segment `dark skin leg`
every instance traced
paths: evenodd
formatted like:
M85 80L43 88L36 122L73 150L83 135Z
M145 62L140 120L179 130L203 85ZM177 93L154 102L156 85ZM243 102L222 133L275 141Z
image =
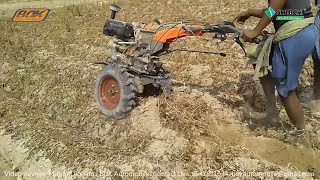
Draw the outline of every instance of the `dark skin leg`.
M292 92L289 92L288 97L281 97L280 95L280 98L283 104L290 119L293 124L300 130L305 129L306 125L305 124L304 112L299 100L295 92L294 91L290 91Z
M316 100L320 100L320 60L314 60L314 99Z
M260 82L262 86L265 96L267 103L267 112L270 113L271 116L277 119L279 118L279 115L276 104L275 89L275 87L272 81L272 78L270 74L267 75L260 78ZM253 64L253 69L255 69L255 64Z
M276 116L278 113L276 103L275 91L275 87L272 81L272 78L270 74L267 74L269 75L260 78L260 81L263 88L263 90L265 94L268 108L271 114Z

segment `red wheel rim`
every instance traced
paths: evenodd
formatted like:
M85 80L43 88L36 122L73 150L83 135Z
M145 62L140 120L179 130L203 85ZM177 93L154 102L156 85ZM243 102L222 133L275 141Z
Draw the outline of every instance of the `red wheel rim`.
M100 84L99 91L99 96L101 104L107 109L111 110L115 108L119 103L120 99L120 87L118 82L114 77L110 76L105 76L102 80Z

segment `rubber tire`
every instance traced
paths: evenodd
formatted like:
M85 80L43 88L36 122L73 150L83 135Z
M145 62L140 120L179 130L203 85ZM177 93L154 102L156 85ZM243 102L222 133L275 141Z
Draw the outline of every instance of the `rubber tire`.
M111 63L113 64L106 65L98 74L96 79L95 92L94 90L95 99L98 105L100 111L105 115L110 118L115 118L113 119L119 120L125 118L129 113L136 105L136 99L137 101L136 95L137 89L134 84L134 76L126 71L126 69L120 65L116 63ZM118 81L120 88L120 99L119 103L115 108L111 110L107 109L101 104L99 96L99 88L100 84L104 77L109 75L113 77Z

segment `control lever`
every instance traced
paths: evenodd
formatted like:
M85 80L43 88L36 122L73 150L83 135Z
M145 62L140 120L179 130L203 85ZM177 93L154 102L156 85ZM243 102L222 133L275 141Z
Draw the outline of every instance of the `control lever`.
M245 46L240 40L240 32L237 32L235 33L233 38L236 43L241 47L244 52L246 57L247 57L247 50Z
M242 49L245 53L245 56L247 56L247 50L244 44L241 42L240 37L240 36L242 32L242 30L237 31L234 35L234 41L238 44L239 44ZM254 38L253 41L255 44L260 44L261 40L258 38Z

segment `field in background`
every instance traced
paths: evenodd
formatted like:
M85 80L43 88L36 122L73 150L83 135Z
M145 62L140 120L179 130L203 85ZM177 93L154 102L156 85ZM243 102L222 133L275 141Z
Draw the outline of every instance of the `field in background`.
M24 146L30 150L30 158L41 150L44 156L57 165L64 165L74 171L88 171L97 172L102 169L114 172L123 171L144 171L148 173L174 171L188 174L209 170L240 171L244 172L257 171L275 171L284 170L308 172L314 172L319 179L320 173L320 115L307 111L308 131L306 135L299 137L289 135L288 131L293 129L281 105L282 125L273 125L267 121L255 121L244 116L249 107L262 111L266 106L252 77L252 68L245 66L246 61L241 50L231 41L221 43L217 41L205 41L195 38L184 39L173 44L173 48L186 47L199 50L208 50L226 52L228 56L222 57L192 53L176 53L167 56L163 59L175 82L175 92L173 96L162 95L158 97L140 98L140 104L127 119L120 121L109 120L99 113L93 95L96 74L102 68L92 63L99 61L106 61L108 54L108 42L110 38L102 34L102 29L108 14L109 3L116 3L123 7L117 18L129 22L142 22L151 23L156 17L163 22L187 20L199 20L209 22L230 20L243 9L266 6L266 2L260 0L252 4L250 0L228 0L210 1L196 0L166 1L140 0L120 1L109 2L95 1L48 1L11 3L0 1L0 15L4 16L0 23L0 58L0 120L1 134L11 134L14 140L28 139ZM31 6L53 8L46 21L38 23L13 23L9 17L17 8L25 8L27 4ZM304 73L301 78L300 96L307 96L312 82L312 62L308 60ZM251 19L248 24L256 23L258 19ZM210 35L203 38L211 39Z
M67 6L81 4L90 4L95 3L100 4L98 3L108 2L105 0L0 0L0 20L2 19L3 20L10 19L18 9L27 8L46 8L52 10L58 9Z

